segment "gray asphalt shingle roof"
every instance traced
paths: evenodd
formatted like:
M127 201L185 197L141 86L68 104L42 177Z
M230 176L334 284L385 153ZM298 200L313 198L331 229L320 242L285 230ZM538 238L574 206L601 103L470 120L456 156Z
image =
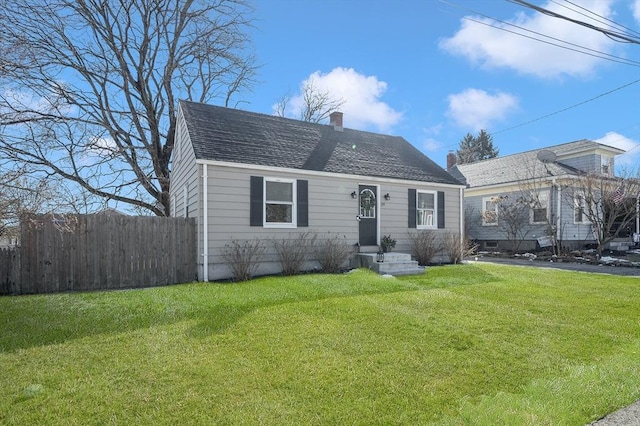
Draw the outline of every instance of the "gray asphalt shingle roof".
M181 100L180 104L197 159L209 160L345 174L390 178L458 185L461 184L439 166L403 138L349 129L335 130L333 126L313 123Z
M568 154L595 149L604 145L588 140L577 141L515 154L481 161L473 163L456 165L449 173L470 187L477 187L516 182L525 179L567 175L577 175L581 172L575 168L562 163L561 157ZM558 161L543 163L536 157L541 150L554 152L558 158Z

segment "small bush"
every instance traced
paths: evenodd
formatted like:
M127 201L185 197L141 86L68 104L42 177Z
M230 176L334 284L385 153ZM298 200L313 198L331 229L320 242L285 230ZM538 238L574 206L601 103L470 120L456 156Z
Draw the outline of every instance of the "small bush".
M282 268L282 275L294 275L299 273L307 260L314 247L317 236L317 234L308 231L303 233L299 233L296 237L292 238L274 239L272 243L277 255Z
M444 236L442 244L443 251L449 256L451 262L455 264L460 263L464 257L471 255L476 252L478 245L466 239L462 239L460 234L449 230Z
M229 266L232 272L233 281L246 281L252 278L264 257L265 251L265 247L260 239L242 241L233 240L224 247L222 251L222 257Z
M337 235L330 236L326 239L322 240L317 243L314 250L317 261L318 261L323 272L332 273L337 273L341 271L344 264L353 250L353 246L347 242L346 237L341 237Z
M432 262L433 257L441 250L441 245L438 240L436 232L429 230L423 230L415 232L408 232L412 254L418 262L420 266L425 266Z
M385 235L381 240L381 244L383 252L390 252L394 247L395 249L396 243L397 241L390 236L392 235Z

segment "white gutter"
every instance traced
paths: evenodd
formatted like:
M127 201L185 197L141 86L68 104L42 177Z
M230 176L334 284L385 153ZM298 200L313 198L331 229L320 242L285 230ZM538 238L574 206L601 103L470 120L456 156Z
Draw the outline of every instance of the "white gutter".
M204 282L208 282L208 171L207 164L203 164L203 176L202 174L203 182L203 232L202 236L203 240L203 275L202 277Z

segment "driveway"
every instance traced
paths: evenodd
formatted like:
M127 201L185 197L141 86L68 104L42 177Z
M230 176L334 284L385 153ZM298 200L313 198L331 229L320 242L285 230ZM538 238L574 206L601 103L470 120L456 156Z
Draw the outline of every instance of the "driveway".
M598 273L615 275L640 277L640 268L636 267L614 266L586 264L561 262L554 262L534 260L519 259L492 257L471 257L466 260L472 262L474 261L524 266L543 267L591 273Z

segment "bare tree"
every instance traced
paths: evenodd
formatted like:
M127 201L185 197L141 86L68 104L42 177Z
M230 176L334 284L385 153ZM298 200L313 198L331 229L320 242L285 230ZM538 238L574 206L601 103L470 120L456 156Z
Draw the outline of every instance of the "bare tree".
M564 191L568 203L573 206L575 214L580 217L582 222L591 222L593 235L597 243L597 252L601 254L606 244L619 237L626 228L631 227L636 218L636 206L637 198L640 194L640 179L636 178L622 177L615 178L605 175L594 173L574 178L569 185L573 191Z
M338 110L346 101L343 99L336 99L332 98L329 92L319 90L313 80L308 80L302 85L301 90L299 112L299 119L308 122L317 123L329 117L331 113ZM285 117L287 112L291 107L293 97L289 94L285 94L276 104L274 108L275 115Z
M68 180L94 196L129 204L158 215L169 215L170 160L173 148L178 98L202 102L215 100L229 107L236 95L251 87L256 69L248 35L250 6L242 0L215 0L206 2L155 0L14 0L3 4L0 14L3 30L0 47L0 84L0 154L34 175L44 178L55 176Z
M487 223L497 219L499 229L501 229L507 239L511 244L511 249L514 253L519 251L521 245L531 231L531 227L529 219L530 209L530 204L528 199L522 194L510 196L506 195L502 196L498 196L492 199L492 202L495 206L495 211L486 211L484 215L497 215L494 217L487 217Z
M27 176L23 169L9 170L0 167L0 236L4 236L17 229L21 219L25 214L39 212L59 199L48 185L46 181L40 180L36 181Z

